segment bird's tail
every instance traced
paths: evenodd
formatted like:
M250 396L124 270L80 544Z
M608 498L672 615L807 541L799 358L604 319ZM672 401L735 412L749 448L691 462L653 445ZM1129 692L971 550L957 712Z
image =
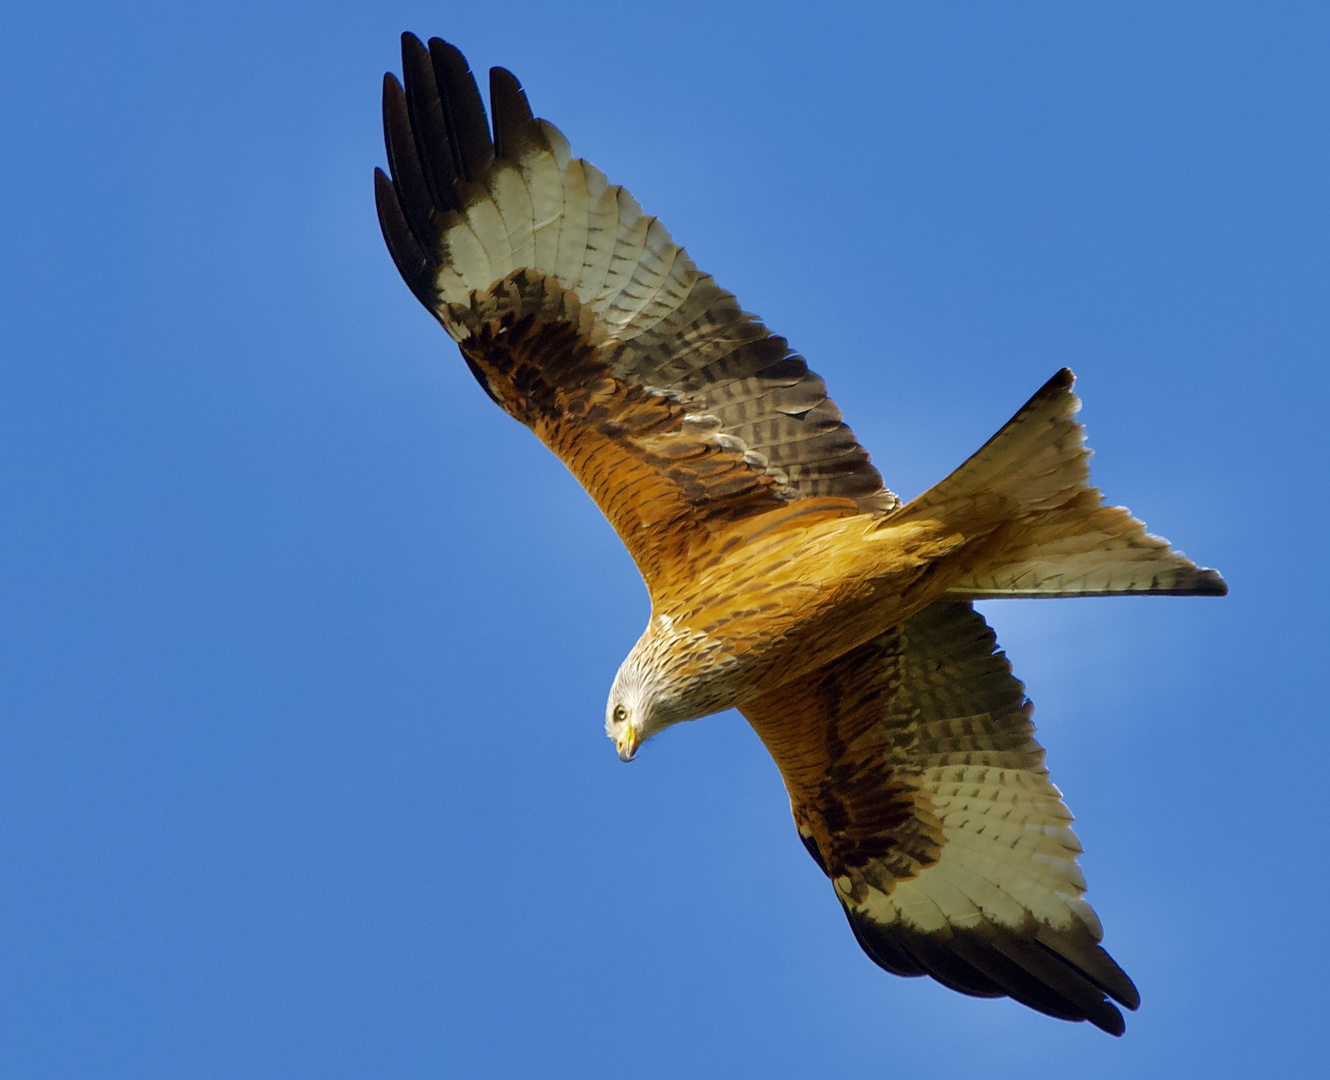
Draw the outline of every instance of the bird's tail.
M1088 450L1084 444L1084 428L1073 419L1081 404L1073 392L1074 375L1065 368L1046 383L1009 422L963 465L889 519L896 523L913 518L966 523L967 528L993 531L992 554L949 588L950 595L966 598L1114 595L1136 593L1187 595L1224 595L1228 588L1216 570L1199 568L1162 538L1151 535L1125 508L1105 506L1098 489L1089 485Z

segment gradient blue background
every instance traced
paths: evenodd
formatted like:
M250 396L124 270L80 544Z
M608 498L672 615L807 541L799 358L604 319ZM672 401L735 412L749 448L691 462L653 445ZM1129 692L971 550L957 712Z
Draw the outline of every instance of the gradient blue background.
M1320 3L530 4L56 3L11 5L0 19L0 326L0 1073L7 1077L813 1077L1224 1077L1325 1075L1326 969L1325 471L1330 7ZM1099 484L1232 585L1229 599L1009 602L984 605L1031 696L1053 774L1077 815L1091 897L1145 1002L1123 1039L879 972L855 946L830 889L799 845L776 770L735 713L670 731L625 768L600 730L608 682L647 618L647 598L627 554L561 465L489 402L391 267L373 215L370 170L382 161L378 87L405 28L454 40L478 68L509 65L574 146L662 218L697 260L810 358L894 489L911 496L952 469L1064 363L1078 372Z

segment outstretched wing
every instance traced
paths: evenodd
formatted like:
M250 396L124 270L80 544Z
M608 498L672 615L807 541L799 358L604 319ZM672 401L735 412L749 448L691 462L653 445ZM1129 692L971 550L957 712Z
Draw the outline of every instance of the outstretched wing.
M583 160L573 158L558 129L532 116L524 92L510 72L492 69L493 139L478 89L462 55L446 42L403 35L404 89L390 73L384 80L384 122L392 179L375 170L380 223L396 265L412 291L455 338L474 374L496 403L529 427L566 463L614 525L652 589L681 562L700 557L729 522L815 499L826 513L885 513L899 505L805 362L705 274L629 194Z
M1124 1031L1122 1016L1105 995L1134 1010L1140 1001L1132 982L1100 946L1102 927L1083 897L1085 883L1075 859L1081 850L1059 792L1048 779L1043 750L1034 739L1030 705L985 622L968 603L940 602L823 668L741 708L782 769L800 837L833 883L859 944L880 967L903 976L929 975L957 991L978 996L1008 996L1054 1017L1091 1022L1114 1035Z

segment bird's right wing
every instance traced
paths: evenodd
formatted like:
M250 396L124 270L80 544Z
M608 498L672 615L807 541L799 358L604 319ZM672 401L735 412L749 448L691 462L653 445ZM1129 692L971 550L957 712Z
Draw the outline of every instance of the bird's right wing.
M531 428L570 468L613 524L652 588L714 550L713 541L730 523L804 502L832 515L889 512L899 504L804 361L697 267L656 218L645 216L634 199L587 162L573 157L559 130L532 115L520 84L502 68L491 71L492 132L467 61L450 44L403 35L404 88L389 74L384 83L384 119L391 178L375 172L379 218L394 261L411 290L457 340L473 373L497 404Z
M1100 946L1102 927L1083 897L1085 883L1075 859L1082 849L1070 826L1072 818L1047 774L1030 719L1031 707L982 617L968 604L943 600L838 660L741 707L782 771L802 842L832 881L858 942L876 963L901 976L929 975L955 990L978 996L1008 996L1058 1018L1089 1021L1115 1035L1125 1030L1121 1015L1106 996L1133 1010L1140 1000L1129 978Z

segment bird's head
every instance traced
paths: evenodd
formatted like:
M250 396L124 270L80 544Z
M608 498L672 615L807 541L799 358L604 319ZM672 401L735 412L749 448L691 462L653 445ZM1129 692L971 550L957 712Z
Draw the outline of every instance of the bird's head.
M606 706L606 733L615 744L621 760L626 762L632 760L639 746L669 723L660 723L657 702L652 692L653 682L636 648L622 664L614 680Z
M716 712L734 703L729 700L723 665L712 662L713 646L705 634L678 628L666 617L657 615L621 665L612 686L606 708L606 730L623 761L631 761L641 744L669 726Z

